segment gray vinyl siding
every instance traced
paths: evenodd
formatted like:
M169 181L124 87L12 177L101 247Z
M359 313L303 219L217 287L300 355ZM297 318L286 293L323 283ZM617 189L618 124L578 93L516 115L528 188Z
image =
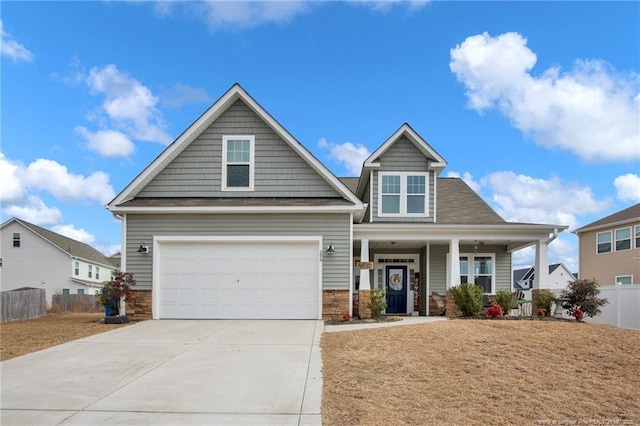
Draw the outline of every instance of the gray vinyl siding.
M238 100L187 147L135 196L142 197L336 197L340 196L332 186L319 174L309 166L306 162L242 101ZM255 145L254 191L221 191L222 165L222 135L255 135Z
M430 291L435 291L441 294L445 294L446 288L447 253L449 252L449 244L430 245ZM483 253L495 253L495 285L496 292L502 290L511 290L511 254L505 251L504 246L494 245L484 245L480 251ZM472 246L460 246L460 253L473 253Z
M370 205L372 212L372 218L373 222L424 222L430 223L434 222L434 209L435 173L428 171L429 163L427 157L406 138L401 138L386 151L380 158L380 168L374 171L370 184L372 185L372 199ZM378 208L379 172L419 172L423 173L428 172L428 195L429 199L428 204L428 217L378 217Z
M350 288L350 243L349 239L351 222L349 214L238 214L234 215L178 214L128 214L127 219L126 271L134 274L139 289L152 289L152 263L153 257L152 242L154 236L323 236L323 248L332 243L336 252L332 255L325 255L322 266L323 276L323 290L330 290L334 289L345 290ZM149 254L136 253L141 241L145 243L151 248Z
M7 225L2 229L0 256L2 260L2 266L0 270L0 290L5 291L23 287L44 288L46 292L46 302L50 306L53 294L62 294L62 288L86 288L81 286L73 284L71 280L72 268L72 261L71 257L22 225L14 222ZM20 247L13 247L13 238L12 233L20 233Z

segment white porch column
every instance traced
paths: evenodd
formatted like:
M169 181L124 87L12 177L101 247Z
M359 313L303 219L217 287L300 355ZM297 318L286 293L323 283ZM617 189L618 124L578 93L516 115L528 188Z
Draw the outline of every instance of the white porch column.
M548 256L548 249L546 241L541 240L536 243L535 268L535 272L533 285L532 289L537 290L541 288L549 288L549 279Z
M460 268L459 239L451 239L450 242L449 270L450 272L449 277L449 282L446 283L446 288L448 289L453 286L457 286L460 285Z
M370 279L370 270L361 270L360 275L359 290L371 290ZM361 251L360 262L369 262L369 239L361 239Z

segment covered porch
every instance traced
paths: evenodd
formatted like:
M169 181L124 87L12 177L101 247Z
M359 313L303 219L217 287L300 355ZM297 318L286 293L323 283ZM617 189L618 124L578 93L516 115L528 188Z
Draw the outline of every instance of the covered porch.
M394 223L367 223L354 225L352 258L353 278L351 286L354 302L360 316L367 316L367 306L371 289L381 289L386 291L387 305L386 315L435 315L435 305L430 295L435 291L444 297L450 288L465 282L472 282L482 287L485 294L493 295L499 290L512 290L512 253L532 245L536 247L535 263L536 271L547 271L548 246L562 229L550 225L524 224L482 225L478 226ZM544 272L535 276L534 288L538 288L550 278Z

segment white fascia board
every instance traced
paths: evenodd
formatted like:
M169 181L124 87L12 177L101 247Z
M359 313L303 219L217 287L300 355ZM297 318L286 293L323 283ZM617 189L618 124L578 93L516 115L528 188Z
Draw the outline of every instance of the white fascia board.
M146 183L169 163L180 152L198 136L234 102L240 98L262 119L295 151L306 160L308 164L324 177L342 196L356 204L363 204L360 200L285 129L244 90L237 82L168 147L112 201L107 206L120 204L130 198L140 186Z
M556 228L559 232L567 227L529 224L517 225L443 225L421 224L384 224L354 224L354 239L409 241L423 240L428 241L447 241L451 239L468 240L499 241L520 242L532 244L538 241L546 241Z
M222 207L207 206L195 207L111 207L110 211L121 213L143 213L147 214L160 213L241 213L249 214L254 213L355 213L362 212L363 208L356 206L293 206L289 207L277 206L263 206L257 207L253 206L241 207L226 206Z
M436 169L446 167L447 163L442 156L438 153L419 135L406 123L405 123L389 138L373 153L365 160L365 167L374 167L374 161L378 160L380 156L394 144L404 133L424 155L434 160L430 167Z
M198 136L223 112L236 100L246 93L237 83L231 88L208 109L172 143L126 187L107 206L117 205L131 198L139 187L144 184L168 165L175 155L183 150Z
M363 204L348 188L301 144L282 126L248 94L241 88L242 92L242 98L256 114L260 116L277 134L313 168L319 173L339 192L347 199L357 205Z

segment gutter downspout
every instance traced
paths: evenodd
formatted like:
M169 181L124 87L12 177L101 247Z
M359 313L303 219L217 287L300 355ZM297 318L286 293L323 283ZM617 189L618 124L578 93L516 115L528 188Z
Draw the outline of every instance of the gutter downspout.
M559 233L558 228L554 228L553 235L544 243L547 244L547 245L556 239Z

